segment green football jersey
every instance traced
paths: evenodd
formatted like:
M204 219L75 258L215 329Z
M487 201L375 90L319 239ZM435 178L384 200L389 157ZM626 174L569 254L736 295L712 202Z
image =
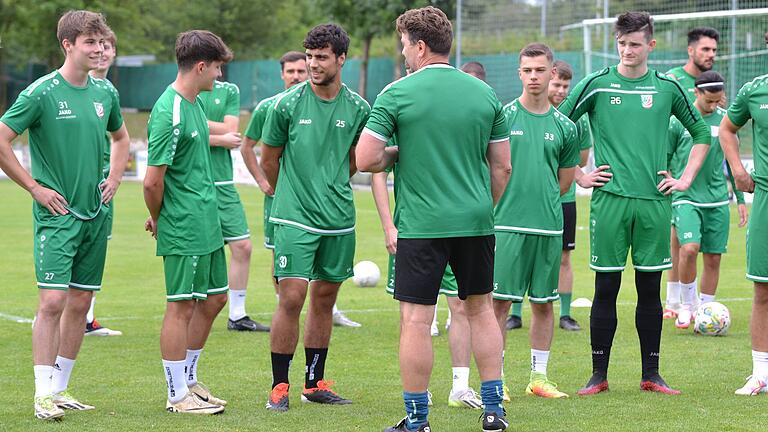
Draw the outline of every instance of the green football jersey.
M261 100L253 110L252 115L245 132L245 136L257 142L261 140L264 124L269 110L280 95L282 93L278 93L277 95Z
M225 116L232 116L239 117L240 105L240 92L238 87L234 84L227 82L215 81L212 91L201 92L198 96L201 102L203 110L208 120L216 122L223 122ZM217 186L233 184L233 167L230 149L216 146L217 147L210 147L211 159L214 181Z
M31 161L31 175L38 183L59 193L68 203L68 209L74 217L85 220L94 218L101 210L101 193L98 185L103 179L103 164L105 136L108 131L117 131L123 124L117 91L103 80L89 76L85 87L75 87L68 83L57 70L38 79L24 90L0 120L18 135L28 129ZM46 208L35 202L33 207L36 212L49 212Z
M546 114L535 114L526 110L518 98L504 107L510 131L512 174L504 194L495 209L495 231L501 231L552 236L561 235L563 231L563 216L558 175L558 169L575 167L579 161L579 139L575 124L553 107Z
M103 169L103 175L105 179L108 177L110 169L111 147L112 142L110 133L105 133L105 145ZM102 79L103 83L112 91L118 96L118 91L108 79ZM118 98L118 110L119 108L119 96Z
M668 147L667 135L670 116L674 114L691 133L694 143L710 144L710 130L681 87L672 79L650 68L642 77L633 79L627 78L618 73L617 68L613 66L591 74L579 82L559 108L562 113L575 121L585 114L589 116L594 142L594 157L596 166L609 165L613 178L599 190L626 197L659 200L668 198L656 189L663 176L657 173L668 169L667 153Z
M280 162L280 169L269 221L278 224L288 225L310 232L323 235L341 235L353 232L355 224L355 211L350 183L349 153L358 140L370 112L370 106L363 98L344 85L334 100L324 100L315 95L310 84L305 82L293 87L280 95L269 111L265 122L261 140L266 145L284 148Z
M395 181L398 191L395 212L399 217L398 229L400 238L438 238L493 235L493 204L490 187L490 173L485 154L489 143L508 140L509 133L502 106L492 88L483 82L448 65L434 64L423 68L387 86L378 96L365 131L383 142L395 137L399 145L399 161Z
M711 146L706 158L690 187L685 192L673 192L672 196L673 204L690 204L700 207L715 207L729 204L729 197L725 174L723 170L724 155L719 143L718 135L720 122L725 115L726 111L718 107L712 114L703 117L711 131ZM671 156L670 168L673 176L678 179L686 168L690 152L693 145L690 134L674 116L670 120L668 137L669 141ZM743 193L736 191L738 203L744 203Z
M576 121L579 153L584 150L589 150L592 146L592 136L588 116L583 116ZM561 196L561 203L575 202L576 198L576 182L574 181L567 193Z
M694 91L695 87L695 82L696 78L691 75L682 66L671 69L666 72L667 76L674 79L685 91L691 101L695 101L695 95Z
M768 191L768 75L762 75L745 84L740 90L728 110L727 115L733 124L741 127L751 118L753 125L753 144L754 170L752 174L755 184L763 189Z
M158 221L157 256L178 255L191 256L208 254L222 247L223 242L211 165L211 154L209 148L209 130L206 117L199 99L192 103L179 94L172 86L168 86L153 107L148 124L148 166L166 166L163 201Z

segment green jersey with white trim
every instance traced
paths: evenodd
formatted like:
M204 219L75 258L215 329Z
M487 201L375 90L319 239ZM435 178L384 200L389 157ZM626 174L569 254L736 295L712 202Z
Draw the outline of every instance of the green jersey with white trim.
M378 95L365 131L385 142L394 136L399 144L398 172L394 179L398 190L395 212L399 217L398 229L400 238L438 238L493 235L493 204L490 188L490 174L486 157L489 142L507 141L509 133L502 106L492 88L480 80L445 64L434 64L425 67L389 85Z
M711 131L711 144L710 149L696 177L687 190L683 192L673 192L672 197L673 204L690 204L701 207L714 207L729 204L728 188L726 182L726 178L723 168L724 155L719 143L718 135L720 122L725 115L726 111L718 107L715 112L703 117ZM690 134L674 116L670 120L668 137L671 155L670 169L673 176L678 179L685 170L693 143ZM743 193L736 191L738 203L744 203Z
M623 77L614 66L593 73L580 81L559 108L561 112L574 121L586 113L589 117L594 140L595 166L608 165L614 177L599 190L630 198L661 200L669 198L657 190L657 185L664 178L658 172L668 170L668 128L670 116L674 114L691 133L694 143L710 144L710 130L681 87L672 79L650 68L642 77L632 79Z
M225 116L232 116L239 117L240 105L240 93L239 89L235 84L227 82L215 81L212 91L205 91L200 93L198 97L208 120L216 122L223 122ZM216 146L210 148L213 176L216 185L233 184L233 167L230 149Z
M257 142L261 140L263 130L268 112L280 95L282 93L278 93L277 95L261 100L253 110L252 115L245 132L245 136Z
M167 166L164 178L164 192L162 205L157 225L157 256L177 255L192 256L206 255L222 247L223 240L218 212L216 191L213 180L209 144L209 130L206 117L199 99L192 103L179 94L172 86L168 86L155 104L150 115L148 126L148 166Z
M280 169L269 221L278 224L288 225L313 233L325 235L341 235L353 232L355 224L355 211L350 183L349 152L356 144L370 112L370 106L362 97L343 84L334 100L324 100L315 95L310 84L306 82L296 85L280 95L268 112L261 139L265 145L284 148L280 162Z
M588 116L583 116L576 121L579 153L584 150L589 150L592 146L592 134L590 128L589 120ZM564 203L575 202L576 198L576 182L574 181L567 193L561 196L561 202Z
M88 220L97 216L102 206L99 184L103 179L103 172L105 137L108 131L117 131L123 124L117 91L103 80L88 76L85 87L76 87L67 82L57 70L38 79L24 90L0 120L18 135L28 129L31 161L31 175L38 183L59 193L67 201L70 214L76 218ZM34 212L48 213L47 209L34 201Z
M517 98L504 108L510 130L512 173L509 183L495 210L494 218L496 231L552 236L562 235L563 229L563 216L558 175L558 169L575 167L579 161L578 135L575 124L553 107L545 114L535 114L526 110Z
M744 125L751 119L753 127L753 144L754 170L751 174L757 186L768 191L768 75L762 75L745 84L740 90L728 110L727 115L733 124L740 127Z
M695 87L695 82L696 78L691 75L685 70L683 66L679 66L668 71L666 73L667 76L674 79L685 91L691 101L695 101L695 95L694 91Z
M105 179L108 177L110 169L111 147L112 142L110 133L105 133L105 145L104 158L103 175ZM119 109L119 94L117 90L114 86L107 78L102 80L104 85L118 96L118 111Z

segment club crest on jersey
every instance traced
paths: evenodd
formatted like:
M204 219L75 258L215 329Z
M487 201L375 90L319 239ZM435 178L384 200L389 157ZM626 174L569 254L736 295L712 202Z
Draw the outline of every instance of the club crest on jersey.
M104 114L104 108L102 103L98 102L94 102L94 106L96 113L99 118L103 118Z
M653 104L653 95L648 94L650 95L641 95L641 99L642 105L643 108L648 109L652 108Z

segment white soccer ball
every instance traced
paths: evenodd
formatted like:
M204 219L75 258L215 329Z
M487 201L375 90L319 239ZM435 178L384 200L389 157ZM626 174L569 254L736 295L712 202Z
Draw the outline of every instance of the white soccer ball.
M694 332L700 334L710 336L720 336L726 334L731 324L730 312L726 306L718 302L710 302L702 304L697 310L694 325Z
M381 275L379 267L373 261L360 261L354 266L353 271L354 274L353 281L358 287L373 287L378 284Z

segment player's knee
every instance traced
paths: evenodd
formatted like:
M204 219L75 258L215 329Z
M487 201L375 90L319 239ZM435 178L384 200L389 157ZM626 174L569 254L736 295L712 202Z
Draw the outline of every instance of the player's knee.
M248 260L251 256L253 247L250 239L246 239L230 243L232 254L235 259Z
M300 315L304 302L304 297L296 293L288 293L283 290L279 297L279 303L278 307L285 313L289 315L296 316Z
M763 308L768 308L768 283L755 283L755 291L754 300L755 306L759 306Z
M704 256L703 261L705 266L712 268L717 268L719 269L721 263L721 259L722 255L720 254L704 254Z
M561 259L560 264L561 271L566 270L570 270L571 266L570 251L566 250L563 250L561 255Z
M680 246L680 254L681 258L689 259L696 258L697 254L699 253L700 245L695 243L690 243Z
M61 315L66 305L66 297L57 297L53 298L45 298L41 299L38 307L37 314L38 317L57 317Z
M216 309L217 312L223 308L227 304L228 294L217 294L215 295L209 295L206 301L208 306L213 309Z
M72 289L68 290L68 296L66 306L67 309L75 313L80 313L85 314L90 307L91 301L93 294L91 291L87 291Z

